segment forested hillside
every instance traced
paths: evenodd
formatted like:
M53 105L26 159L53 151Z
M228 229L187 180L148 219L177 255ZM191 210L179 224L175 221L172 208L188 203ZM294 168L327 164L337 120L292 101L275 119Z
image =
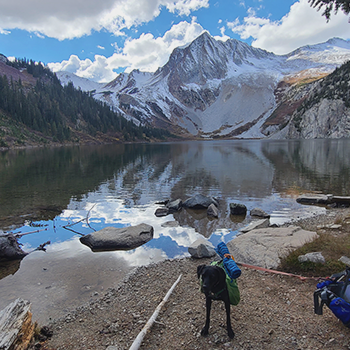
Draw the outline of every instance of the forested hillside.
M0 147L4 147L40 143L94 142L115 142L161 140L171 137L170 133L164 130L156 129L149 126L137 126L112 110L107 104L96 100L88 93L74 88L72 83L62 86L56 75L47 68L30 60L22 59L17 59L13 62L3 59L4 62L0 62Z

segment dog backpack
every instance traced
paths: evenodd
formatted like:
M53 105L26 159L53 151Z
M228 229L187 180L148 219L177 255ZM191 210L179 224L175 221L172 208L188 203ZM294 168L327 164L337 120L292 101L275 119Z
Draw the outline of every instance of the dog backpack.
M217 262L213 262L212 265L216 265L221 267L225 270L226 276L226 283L229 295L230 303L232 305L237 305L240 300L240 294L236 280L241 274L241 270L237 265L224 242L222 242L217 245L216 251L223 261Z
M226 273L222 259L221 261L215 261L211 263L211 265L215 265L220 267L225 270L226 276L226 283L229 296L230 304L233 305L238 305L238 304L240 300L240 294L236 280L237 279L231 279L227 273Z
M316 314L321 315L323 314L323 305L326 304L336 317L342 321L345 326L350 327L350 286L349 282L350 276L350 269L348 266L347 269L341 273L335 274L326 280L317 284L317 289L314 293L314 310ZM345 281L341 280L345 277Z

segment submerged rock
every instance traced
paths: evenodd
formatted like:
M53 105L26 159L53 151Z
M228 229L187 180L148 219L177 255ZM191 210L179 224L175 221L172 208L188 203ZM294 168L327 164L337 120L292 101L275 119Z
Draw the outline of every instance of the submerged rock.
M165 207L163 208L157 208L155 212L155 216L157 217L161 217L166 216L169 214L169 209Z
M255 216L263 218L270 218L270 215L268 214L263 210L259 208L255 208L251 210L250 213L251 216Z
M212 205L211 203L207 210L207 216L211 217L218 218L219 214L217 207L212 203Z
M177 199L173 201L169 201L166 206L169 210L170 213L176 212L180 210L182 207L182 201L181 199Z
M153 227L149 225L143 223L136 226L132 226L121 228L107 227L101 230L84 236L80 238L81 243L88 246L94 251L123 250L130 250L138 247L146 243L153 238Z

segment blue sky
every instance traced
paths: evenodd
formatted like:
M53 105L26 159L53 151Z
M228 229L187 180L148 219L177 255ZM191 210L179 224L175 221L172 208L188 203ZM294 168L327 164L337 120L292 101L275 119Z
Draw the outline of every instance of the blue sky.
M153 71L166 63L173 49L191 42L204 31L221 40L232 38L244 41L254 46L279 54L285 54L303 45L321 43L333 37L350 39L350 24L347 17L341 12L332 16L331 21L327 22L316 9L311 8L307 0L141 0L18 0L14 1L0 0L0 52L8 57L28 58L47 64L54 71L65 70L95 81L108 82L115 78L119 72L137 69L144 71Z

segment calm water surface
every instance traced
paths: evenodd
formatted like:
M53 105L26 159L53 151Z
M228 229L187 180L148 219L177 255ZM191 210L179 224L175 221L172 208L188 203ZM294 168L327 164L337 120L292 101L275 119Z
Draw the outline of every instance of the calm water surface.
M0 153L0 230L5 232L26 233L20 240L25 250L29 252L43 242L52 241L45 252L34 252L20 262L0 266L0 309L18 297L31 300L35 319L43 323L52 317L62 316L70 309L82 303L97 297L107 288L115 286L133 267L170 258L188 255L187 247L200 236L205 236L215 245L219 242L232 240L239 230L251 221L251 217L236 218L229 215L229 203L234 202L245 204L249 210L258 207L271 214L271 222L280 224L295 218L322 212L324 208L298 205L295 200L299 193L309 191L349 196L350 140L256 141L239 140L153 144L89 146L11 151ZM143 223L154 226L154 239L143 246L130 251L93 253L79 242L80 236L108 226L121 227ZM214 220L208 219L205 211L185 210L159 219L154 215L158 201L180 198L184 200L197 193L216 197L219 201L220 217Z

